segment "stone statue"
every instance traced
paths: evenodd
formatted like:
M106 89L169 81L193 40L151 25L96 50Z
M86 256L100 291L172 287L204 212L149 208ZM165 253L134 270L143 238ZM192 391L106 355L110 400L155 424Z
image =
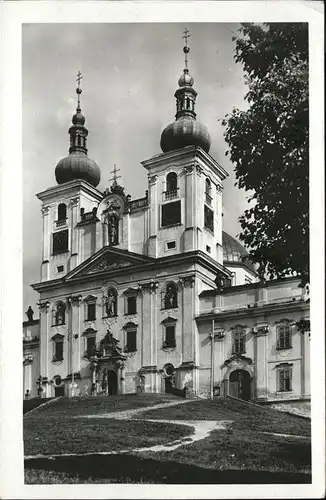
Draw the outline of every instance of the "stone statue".
M106 304L106 308L107 316L111 317L116 315L116 297L113 291L110 291L107 298Z
M29 307L25 314L27 315L28 319L29 322L33 322L33 318L34 312L32 308L31 307L30 305Z
M117 216L114 214L109 217L108 224L109 244L109 246L117 245L118 243L118 226L119 222Z
M164 304L166 309L171 308L177 307L177 291L173 285L171 284L170 283L167 287L164 302L166 303Z

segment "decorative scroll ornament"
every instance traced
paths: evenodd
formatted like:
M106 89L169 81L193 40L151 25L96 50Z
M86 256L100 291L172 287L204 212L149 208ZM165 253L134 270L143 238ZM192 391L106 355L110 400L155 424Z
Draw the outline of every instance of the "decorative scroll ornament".
M32 353L27 353L24 355L24 359L23 363L25 364L28 364L33 362L34 358Z
M253 333L259 336L260 335L266 335L269 331L269 325L265 324L257 324L253 329Z
M43 215L48 215L50 210L50 206L48 204L47 206L43 206L41 209L42 215L45 216Z
M196 167L196 171L200 177L202 175L204 170L202 169L204 168L200 167L197 163Z
M157 175L154 175L148 178L149 182L150 185L154 185L156 183L157 179Z
M224 328L218 328L214 329L214 340L222 340L226 337L225 336L226 333Z
M157 288L158 289L159 284L158 282L150 281L152 282L143 283L138 285L138 289L141 291L148 292L156 292Z
M45 313L48 309L50 305L50 302L46 301L47 302L40 302L37 304L40 310L43 311L44 309Z
M70 295L72 296L68 296L67 299L68 304L79 304L82 300L82 296L80 295Z
M303 334L308 331L310 332L310 321L311 320L302 318L301 320L296 323L296 325L301 334Z
M187 276L183 276L179 278L179 282L181 286L182 287L186 288L187 287L193 288L193 286L195 282L195 275L191 275Z
M185 165L184 170L186 174L190 174L192 173L194 169L194 165L189 165L187 166L186 167Z
M223 191L223 186L219 184L216 184L216 190L218 193L222 193Z
M78 205L79 199L80 198L72 198L70 201L69 205L71 208Z

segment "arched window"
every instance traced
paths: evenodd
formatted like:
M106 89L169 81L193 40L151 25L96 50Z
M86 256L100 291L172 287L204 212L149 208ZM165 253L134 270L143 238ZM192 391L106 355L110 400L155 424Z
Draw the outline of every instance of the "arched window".
M63 302L59 302L55 304L55 305L52 312L52 325L55 326L64 325L65 323L65 315L66 307L64 303Z
M171 172L167 174L166 179L166 189L169 193L169 191L177 190L177 175L175 172Z
M117 316L117 292L114 288L110 288L107 292L104 302L104 316L107 317L113 317Z
M187 97L186 102L186 108L189 109L190 109L190 99L191 98Z
M162 308L165 309L177 308L178 306L178 294L177 285L173 282L169 282L163 290L162 299Z
M58 221L62 221L66 219L67 217L67 208L65 203L60 203L58 206Z
M210 179L206 178L205 183L205 191L206 203L211 204L212 199L211 192L211 184Z

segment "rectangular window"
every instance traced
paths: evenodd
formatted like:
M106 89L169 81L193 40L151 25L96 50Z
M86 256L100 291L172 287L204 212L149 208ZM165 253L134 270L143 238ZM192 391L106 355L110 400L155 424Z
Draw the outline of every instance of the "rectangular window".
M165 338L164 347L175 347L176 343L175 336L175 325L170 325L165 327Z
M167 250L174 249L176 248L176 243L175 241L171 241L166 243Z
M206 251L209 253L211 253L211 247L207 245L206 246Z
M64 271L64 266L62 265L58 266L57 265L57 269L58 273L60 273Z
M205 204L204 206L204 224L205 228L209 229L210 231L214 233L214 214L212 210L208 207Z
M127 332L127 351L130 352L135 352L137 349L137 344L136 339L137 335L136 334L136 330L130 330L128 331Z
M234 332L233 333L232 354L241 354L245 353L245 333L242 331L236 331Z
M285 349L290 348L292 347L291 342L291 337L290 326L288 325L281 325L277 327L277 348L280 349Z
M65 252L69 251L68 250L68 229L64 230L53 233L53 254L57 254Z
M96 303L88 303L87 306L87 320L90 321L94 321L96 318Z
M289 367L285 367L287 368L282 368L278 370L278 391L283 392L287 392L292 391L292 369Z
M162 205L162 213L161 226L163 227L177 224L181 223L181 200L169 203Z
M86 348L87 354L88 356L92 355L95 347L95 337L91 336L89 337L87 337L86 344Z
M55 344L55 350L54 357L54 361L62 361L63 359L63 341L56 341Z
M132 296L127 298L127 314L136 314L137 312L137 300L136 296Z

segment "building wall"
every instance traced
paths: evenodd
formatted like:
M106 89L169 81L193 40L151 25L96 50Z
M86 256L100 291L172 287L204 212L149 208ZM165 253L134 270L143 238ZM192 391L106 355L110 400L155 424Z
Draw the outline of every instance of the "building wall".
M37 380L40 374L40 357L39 338L40 334L39 321L35 320L32 322L24 322L23 327L23 392L25 396L27 390L29 390L30 397L37 397Z

